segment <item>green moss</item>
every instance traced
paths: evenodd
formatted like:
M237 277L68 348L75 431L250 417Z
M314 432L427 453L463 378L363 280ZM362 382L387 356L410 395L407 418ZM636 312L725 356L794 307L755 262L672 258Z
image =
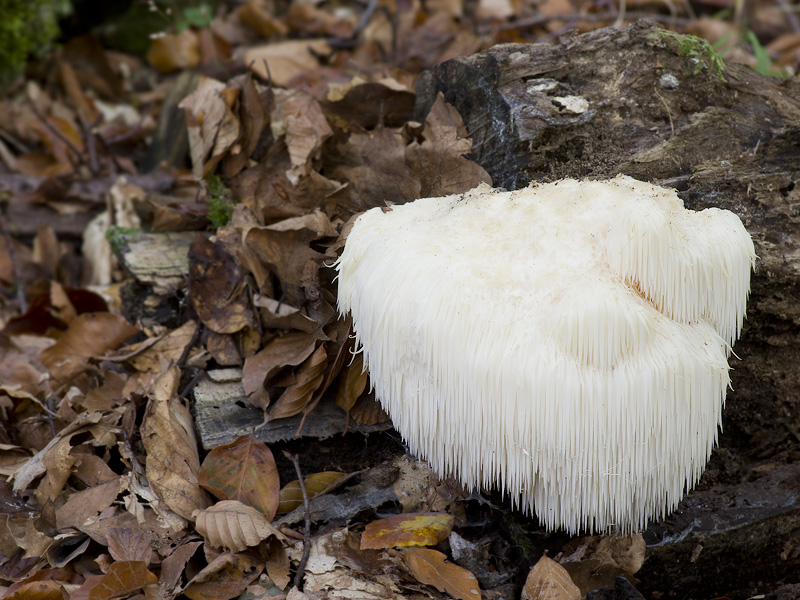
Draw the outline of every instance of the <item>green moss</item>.
M41 57L53 47L53 43L59 35L58 19L69 14L73 10L69 0L0 0L0 39L4 41L0 45L0 85L6 85L21 73L30 55Z
M689 74L694 75L705 69L707 69L725 83L727 80L724 75L725 65L723 61L708 41L699 37L688 34L679 34L666 30L658 32L663 36L672 39L678 43L678 55L685 56L694 64L692 70Z
M209 200L209 209L208 218L214 228L218 228L222 227L228 223L232 217L235 205L232 199L232 191L225 185L220 177L216 175L209 175L206 180L206 189Z
M115 254L119 254L123 252L127 246L128 238L140 234L141 230L134 228L123 227L112 225L107 230L105 236Z

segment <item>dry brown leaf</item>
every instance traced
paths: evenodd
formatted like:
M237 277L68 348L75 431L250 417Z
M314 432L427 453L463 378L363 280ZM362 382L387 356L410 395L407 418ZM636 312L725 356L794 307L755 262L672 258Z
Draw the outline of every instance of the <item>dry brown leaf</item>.
M147 454L146 475L151 487L170 509L185 519L190 520L194 511L208 506L208 498L197 482L200 464L192 417L188 408L176 394L181 375L178 368L171 368L157 379L153 396L149 400L141 429L142 440Z
M350 478L349 474L333 471L327 471L308 475L304 480L304 485L309 500L315 497L329 492L335 489ZM302 491L299 484L298 480L294 480L285 485L280 491L277 514L285 514L291 512L303 503Z
M646 546L642 533L626 536L589 536L570 542L564 549L567 556L562 560L562 564L569 573L574 583L580 588L583 596L590 590L606 587L614 587L616 578L621 575L629 579L641 568L645 558Z
M203 542L199 541L193 541L182 544L172 551L161 563L161 571L160 582L167 591L171 591L180 585L183 573L186 566L189 561Z
M220 500L237 500L262 512L270 522L274 517L279 503L280 483L277 468L271 451L264 443L249 434L236 439L233 443L215 448L207 456L200 469L199 484Z
M183 592L190 600L217 600L223 598L237 598L243 593L251 582L258 578L263 570L263 559L245 554L236 554L222 553L213 560L190 580Z
M530 571L525 583L522 594L522 600L580 600L581 596L580 590L573 582L565 568L555 561L543 555Z
M123 528L109 528L107 537L109 553L115 561L121 562L126 561L140 561L148 565L152 562L155 556L152 547L153 540L146 534L146 530L141 527L135 528L125 527Z
M349 413L352 418L358 423L364 425L373 425L381 423L385 423L390 420L388 415L384 410L381 404L373 397L375 396L372 394L360 397Z
M117 597L128 597L134 592L147 586L158 582L158 578L148 570L146 564L141 561L113 562L109 569L102 577L99 584L93 587L89 593L89 600L106 600Z
M296 375L296 381L285 389L284 393L271 406L269 412L270 419L275 419L293 416L302 412L307 412L315 392L323 382L324 374L328 361L324 345L320 345L317 349L299 368Z
M425 546L435 545L447 538L452 530L454 517L445 513L405 513L367 523L361 538L361 549L382 549L396 547Z
M303 287L305 270L311 265L315 267L324 256L310 247L310 243L316 238L315 232L305 229L280 231L267 227L253 227L246 235L245 244L280 280L283 290L283 300L293 306L303 306L306 302L306 296Z
M335 400L336 404L348 414L364 391L366 387L368 378L368 372L363 367L363 354L359 353L354 356L351 363L343 367L339 377L339 384Z
M268 328L296 329L310 334L320 326L316 322L298 309L263 295L259 295L254 298L254 305L261 309L261 319L264 326Z
M249 547L258 545L261 541L273 536L280 540L286 540L285 536L278 531L260 511L235 500L224 500L209 508L195 513L197 531L202 534L212 546L225 549L230 552L240 552Z
M45 476L35 491L40 504L55 500L59 495L71 473L71 468L79 458L71 453L72 448L71 439L76 435L88 432L94 432L95 437L99 438L108 433L109 428L114 423L106 423L111 420L100 413L82 413L75 420L63 429L40 451L26 462L14 475L14 492L19 492L27 488L35 478L43 474ZM113 443L113 438L109 438L108 443Z
M346 208L356 213L373 207L404 203L420 197L421 184L416 172L405 164L404 159L406 147L401 134L390 129L381 127L370 133L352 134L342 152L347 156L348 164L335 168L332 176L350 182L354 197L352 203L346 203Z
M240 142L233 147L230 152L223 160L223 173L227 179L232 178L247 166L262 139L262 134L270 132L270 115L274 107L274 93L271 88L259 93L251 73L233 79L229 84L238 87L241 91L239 106L239 119L242 129Z
M200 81L196 90L178 105L185 110L188 128L190 148L194 175L198 180L210 173L231 147L238 141L241 125L238 118L231 110L240 91L234 88L228 88L222 83L213 79L204 77Z
M311 4L303 3L292 3L285 17L288 25L293 31L308 35L321 35L329 37L350 38L356 23L355 17L352 13L340 18L330 11Z
M206 348L214 360L221 366L233 366L242 364L242 357L236 342L235 336L227 334L220 334L213 331L209 330L206 340Z
M210 329L218 333L234 333L241 330L251 322L251 316L245 291L243 274L235 260L220 244L212 242L199 233L189 249L189 291L198 315L203 323Z
M13 586L8 590L8 594L4 596L4 600L63 600L68 594L63 581L49 580L42 580L38 574L29 578L29 580Z
M121 481L119 477L111 481L71 494L63 505L56 509L56 522L58 527L63 529L70 527L80 528L89 519L95 517L101 512L113 504L121 490Z
M257 75L265 80L269 80L270 76L273 84L280 87L288 87L293 79L320 66L317 57L331 54L330 45L323 39L311 39L309 40L295 40L276 43L252 48L246 51L244 55L244 63ZM268 64L269 74L266 69Z
M291 92L279 105L273 116L273 128L279 128L285 130L285 141L289 154L292 174L288 178L293 181L303 175L307 175L311 167L311 161L317 158L323 142L333 134L318 101L309 94Z
M274 538L268 541L268 545L267 558L265 563L265 567L268 575L278 588L285 589L288 585L290 581L290 564L288 556L283 544L278 540Z
M421 197L436 197L465 192L482 183L492 184L492 179L481 166L463 157L473 146L460 115L454 107L445 101L441 92L432 106L422 133L424 140L421 144L415 141L405 149L405 164L415 172L421 184Z
M405 563L415 578L422 583L431 585L441 592L445 592L459 600L480 600L481 596L477 580L471 572L459 566L447 561L446 555L435 550L424 548L404 548L402 552Z
M273 6L265 0L247 0L238 8L237 13L238 17L243 23L259 33L263 38L269 38L275 35L281 35L288 32L288 27L278 18L274 14Z
M55 344L42 352L39 357L43 364L49 368L52 376L58 380L66 380L84 371L88 359L101 356L108 351L116 348L127 339L140 331L135 327L129 324L123 317L109 313L89 313L79 315Z
M355 125L366 130L375 128L379 123L386 127L400 127L410 120L413 112L415 97L415 93L402 89L396 89L377 82L365 82L350 87L342 97L334 101L328 100L322 102L322 106L327 116L332 119L336 119L336 125L342 129L351 128Z
M128 362L132 367L139 371L160 372L165 364L172 365L177 364L186 349L187 345L193 340L199 325L194 321L188 321L180 327L171 331L141 353L132 357Z
M287 366L297 366L307 359L314 351L318 339L316 335L297 332L293 332L275 338L266 344L262 350L255 355L246 359L243 369L242 382L245 393L250 395L259 390L264 382L270 380L281 369Z
M169 73L181 69L193 68L199 65L200 59L200 50L197 36L191 29L187 29L174 35L166 33L152 40L147 56L148 62L162 73Z

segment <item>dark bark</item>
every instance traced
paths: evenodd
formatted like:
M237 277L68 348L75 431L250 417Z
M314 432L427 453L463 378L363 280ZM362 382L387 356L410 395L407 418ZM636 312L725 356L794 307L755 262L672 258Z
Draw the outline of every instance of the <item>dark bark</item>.
M423 74L419 81L415 118L421 122L439 92L460 111L474 144L472 157L492 175L496 186L514 189L533 181L547 181L567 177L609 178L621 173L677 189L688 208L723 207L739 215L752 235L759 255L745 328L732 357L733 388L729 393L720 443L701 482L672 516L645 532L650 545L639 588L650 598L746 597L775 590L780 584L800 582L800 285L800 78L767 78L742 65L720 63L708 46L689 38L679 38L650 22L641 22L625 30L608 29L565 37L555 44L506 44L482 53L448 61Z

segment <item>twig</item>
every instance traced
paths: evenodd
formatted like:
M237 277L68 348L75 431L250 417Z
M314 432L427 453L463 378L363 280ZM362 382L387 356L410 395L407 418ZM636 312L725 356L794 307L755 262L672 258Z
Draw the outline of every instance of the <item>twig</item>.
M294 585L298 590L302 591L302 584L304 575L305 567L309 557L310 549L310 535L311 521L308 494L305 485L299 463L298 456L284 451L284 456L290 460L294 465L302 495L303 501L305 519L303 537L303 553L295 574Z
M94 130L100 122L103 116L99 114L93 123L89 124L80 112L78 114L81 127L84 144L87 149L89 158L88 163L89 168L92 175L97 175L99 169L96 149L95 144L95 137Z
M203 369L198 371L181 391L179 397L186 399L188 395L193 389L200 378L204 373Z
M785 0L777 0L777 3L779 6L790 26L795 33L800 32L800 20L795 13L795 9Z
M12 265L16 287L16 295L19 306L20 314L25 314L27 311L27 306L24 289L21 269L17 259L12 240L9 232L6 226L4 214L0 214L0 228L2 231L8 251L10 261Z
M196 345L200 338L203 328L202 323L197 323L195 329L189 342L185 347L182 354L177 363L177 367L183 368L186 364L190 355L192 348Z

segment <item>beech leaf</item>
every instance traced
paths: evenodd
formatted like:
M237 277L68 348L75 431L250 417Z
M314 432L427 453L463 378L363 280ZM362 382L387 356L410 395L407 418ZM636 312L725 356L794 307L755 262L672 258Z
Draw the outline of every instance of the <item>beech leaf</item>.
M445 513L406 513L371 522L366 526L361 539L361 549L381 549L395 547L422 546L435 545L447 538L453 527L454 517Z
M128 597L131 593L148 585L157 583L158 578L146 568L146 564L142 561L124 561L112 563L108 570L103 576L99 584L95 585L89 592L89 600L103 600L116 597Z
M249 435L245 435L236 439L233 443L215 448L207 456L200 469L199 479L200 485L221 500L237 500L262 512L268 520L272 520L278 507L280 488L279 476L271 450L261 441Z
M422 583L433 586L438 590L445 592L459 600L480 600L481 596L479 587L476 577L468 570L449 562L444 554L435 550L424 548L404 548L403 557L406 564L415 578Z
M565 568L557 562L543 555L529 573L522 594L522 600L580 600L581 596L580 590L573 582Z
M335 471L327 471L308 475L304 480L304 484L309 500L317 496L330 492L349 479L351 475ZM277 513L284 514L291 512L301 505L303 501L301 488L298 479L290 482L280 490L279 501Z
M287 539L278 531L260 511L235 500L227 500L218 503L210 508L200 511L196 511L193 515L196 519L196 528L212 546L225 549L231 552L240 552L248 547L258 545L261 541L273 536L283 541Z

